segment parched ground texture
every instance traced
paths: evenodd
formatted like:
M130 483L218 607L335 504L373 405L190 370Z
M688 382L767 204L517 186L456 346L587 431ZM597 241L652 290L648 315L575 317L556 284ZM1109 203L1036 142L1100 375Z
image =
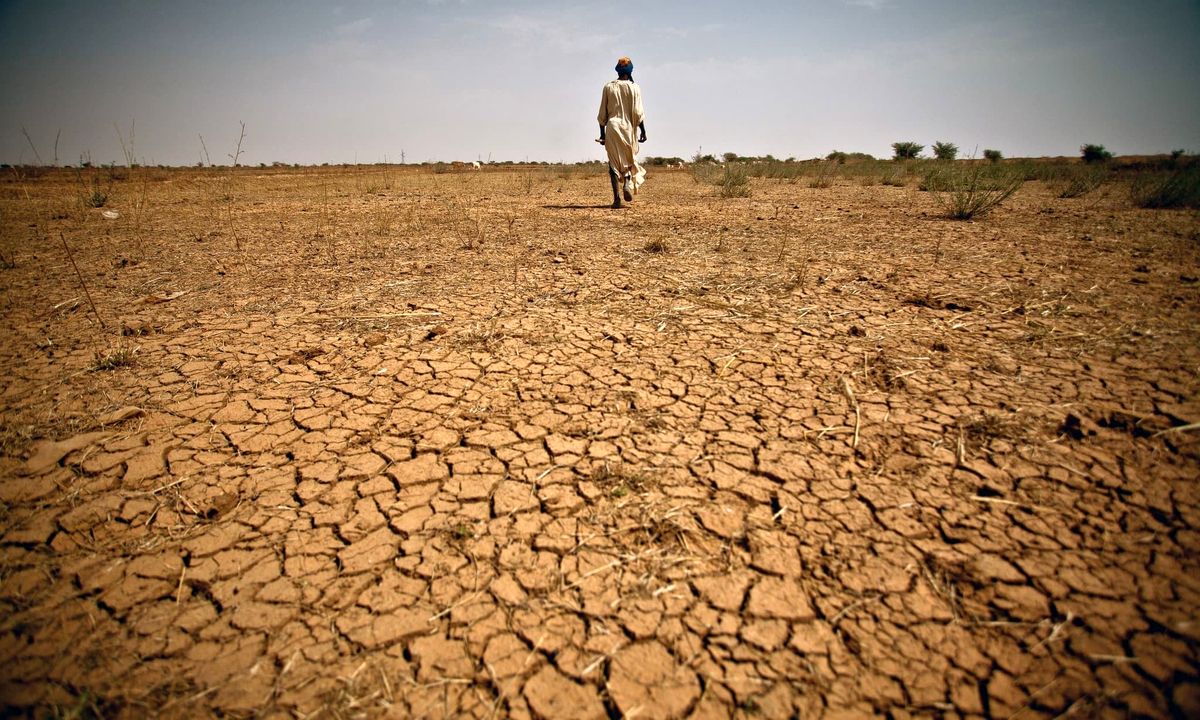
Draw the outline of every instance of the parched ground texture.
M1034 182L979 222L945 220L929 192L839 180L831 189L755 179L751 198L722 199L684 172L654 172L633 209L609 211L603 171L521 169L460 173L339 168L278 171L136 171L107 187L114 220L80 204L81 184L67 171L1 183L0 698L6 713L118 716L483 717L1185 717L1200 714L1200 461L1200 324L1200 222L1194 212L1135 210L1117 185L1066 201Z

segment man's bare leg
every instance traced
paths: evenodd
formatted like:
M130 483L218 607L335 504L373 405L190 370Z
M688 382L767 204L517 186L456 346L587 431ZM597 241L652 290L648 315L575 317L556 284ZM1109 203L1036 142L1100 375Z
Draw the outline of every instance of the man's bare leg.
M610 180L613 196L613 202L611 207L615 209L622 207L619 191L619 180L617 174L610 164L609 169Z

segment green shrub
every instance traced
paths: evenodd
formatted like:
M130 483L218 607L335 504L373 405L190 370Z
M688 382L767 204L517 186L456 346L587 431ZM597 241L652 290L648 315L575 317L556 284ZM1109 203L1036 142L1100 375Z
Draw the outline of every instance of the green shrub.
M918 189L922 191L944 191L949 189L948 171L952 170L943 165L932 165L927 169L918 185Z
M724 169L724 173L720 185L720 196L724 198L741 198L750 197L751 191L748 172L743 164L727 163Z
M914 159L919 157L924 148L924 146L915 142L907 141L892 143L893 153L894 151L893 160L899 160Z
M1003 157L1001 151L993 149L985 149L983 152L983 157L993 163L998 163Z
M777 179L784 179L794 183L801 177L807 175L810 164L775 160L757 163L747 168L748 174L754 177Z
M984 164L973 164L969 166L953 166L945 168L940 180L942 186L937 192L937 198L950 218L967 220L984 215L1016 192L1024 182L1024 174L1018 170L1006 169Z
M1080 149L1083 160L1087 163L1092 163L1105 162L1109 160L1113 157L1111 152L1107 151L1103 145L1091 144L1083 144Z
M826 161L818 164L817 174L809 181L809 187L814 189L827 188L832 185L832 177L834 174L837 163L833 161Z
M1186 169L1168 173L1146 173L1136 176L1131 185L1131 193L1134 204L1142 208L1160 209L1175 208L1200 208L1200 166L1193 166Z
M953 161L956 157L958 152L958 147L953 143L937 141L932 145L932 152L937 160Z
M907 183L906 173L903 167L884 172L880 179L880 183L885 186L904 187Z
M1020 171L1026 181L1041 181L1049 183L1061 182L1064 175L1074 164L1067 165L1060 162L1047 162L1022 159L1011 165L1012 169Z
M701 184L720 184L722 175L722 171L721 166L714 161L702 161L698 162L693 162L687 167L694 182Z
M85 179L84 174L76 168L75 173L80 192L79 193L81 204L86 207L98 208L106 206L113 183L110 178L106 188L102 186L98 171L89 172L89 177Z
M835 150L827 155L825 159L828 161L836 162L839 164L845 164L848 157L847 153Z

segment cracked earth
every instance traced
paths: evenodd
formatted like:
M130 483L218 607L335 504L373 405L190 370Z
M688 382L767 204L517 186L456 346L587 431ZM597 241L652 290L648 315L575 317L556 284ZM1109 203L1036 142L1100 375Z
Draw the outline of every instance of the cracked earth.
M1061 200L1034 182L980 222L942 220L928 192L843 181L829 189L757 180L751 199L722 200L683 172L656 172L631 210L607 211L605 175L518 169L459 174L318 169L239 173L233 182L197 171L146 171L114 186L115 220L81 208L73 175L4 183L0 245L16 267L0 270L3 335L0 421L0 699L11 714L87 712L108 716L732 717L1189 717L1200 713L1200 499L1197 430L1200 413L1200 224L1193 212L1133 210L1119 187L1082 200Z

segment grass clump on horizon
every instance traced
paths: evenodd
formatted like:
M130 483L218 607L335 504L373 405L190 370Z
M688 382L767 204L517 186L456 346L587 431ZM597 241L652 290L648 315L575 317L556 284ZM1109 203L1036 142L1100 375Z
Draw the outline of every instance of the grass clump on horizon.
M1089 193L1104 183L1110 173L1107 166L1092 164L1070 166L1065 169L1058 181L1058 197L1064 199L1081 197Z

